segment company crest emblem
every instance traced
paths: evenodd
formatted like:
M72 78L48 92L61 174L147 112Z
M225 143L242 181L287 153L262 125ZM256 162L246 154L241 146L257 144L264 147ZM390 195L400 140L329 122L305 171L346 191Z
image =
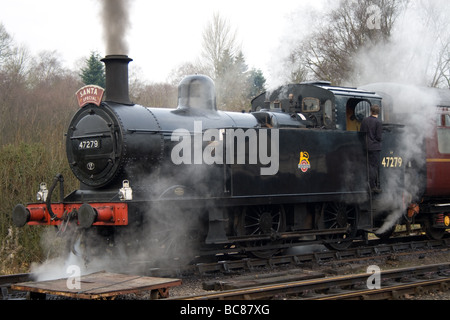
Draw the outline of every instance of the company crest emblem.
M306 152L300 152L300 158L299 162L298 167L304 173L308 171L311 167L309 160L309 154Z

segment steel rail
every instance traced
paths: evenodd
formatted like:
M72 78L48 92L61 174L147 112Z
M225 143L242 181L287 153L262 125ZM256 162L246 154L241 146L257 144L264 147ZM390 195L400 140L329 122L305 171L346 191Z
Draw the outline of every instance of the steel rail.
M1 299L5 300L9 298L9 288L10 290L12 284L28 281L30 281L32 277L31 273L18 273L20 274L4 275L0 275L0 299Z
M380 289L368 290L367 281L373 275L370 273L366 273L298 281L269 285L257 286L246 288L229 290L194 296L177 297L169 298L173 300L248 300L269 299L281 295L285 296L294 295L302 295L297 299L345 299L365 297L371 295L380 294L383 290L393 292L401 290L434 285L441 285L443 289L447 288L450 281L450 263L446 263L381 271L381 283L387 283L401 279L415 277L408 283L402 283L395 286L389 285ZM321 291L328 291L334 288L338 288L338 290L350 288L351 292L347 292L325 296L321 296L316 292ZM417 280L418 277L426 277L432 274L444 275L442 278L436 279ZM360 288L353 289L359 286Z
M406 238L391 239L392 243L381 243L377 240L370 241L368 245L357 245L348 249L339 251L327 251L304 253L279 256L274 256L268 259L250 258L236 260L228 259L225 255L223 260L218 262L204 263L199 263L188 267L192 272L195 271L201 274L211 272L228 272L239 269L250 270L260 267L273 267L278 265L289 264L299 265L306 262L323 263L329 261L341 261L347 259L363 259L378 258L384 255L407 253L413 251L423 250L421 252L438 249L447 250L450 248L450 239L446 238L441 240L418 240L412 241Z
M404 298L408 294L414 295L415 294L422 294L428 291L435 290L447 291L450 283L450 276L445 278L432 280L416 280L407 284L403 284L393 285L378 289L359 290L351 292L346 292L335 294L327 295L320 297L312 298L309 300L379 300L392 299L396 300Z

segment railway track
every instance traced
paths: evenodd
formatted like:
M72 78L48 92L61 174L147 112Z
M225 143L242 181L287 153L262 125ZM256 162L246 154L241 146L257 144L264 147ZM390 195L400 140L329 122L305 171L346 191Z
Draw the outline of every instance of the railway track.
M252 271L264 268L272 269L276 267L285 265L302 266L306 264L326 265L328 263L344 263L361 262L361 260L381 259L396 256L425 253L430 252L447 251L450 247L450 239L446 238L441 240L426 240L422 237L409 238L402 238L392 239L391 243L383 244L375 240L369 242L368 246L361 243L353 248L342 251L325 251L302 253L283 256L276 256L269 259L226 259L214 262L206 263L198 263L185 267L177 267L170 269L153 269L148 272L148 276L155 276L164 277L176 275L186 274L235 273L243 270ZM11 296L8 291L12 283L31 281L31 274L23 274L4 276L0 276L0 280L1 294L0 299L6 299ZM241 297L247 298L253 294L245 293L245 297ZM345 298L350 298L351 294L347 292ZM324 283L324 286L329 286L333 287L333 285ZM446 282L444 280L443 288L445 289ZM286 294L292 289L287 289ZM370 291L371 296L375 291ZM262 296L266 296L265 292ZM256 293L256 300L258 296Z
M301 265L307 263L323 264L332 261L359 261L392 256L393 254L398 255L413 253L429 252L431 250L450 250L450 238L446 238L439 240L430 240L420 236L408 237L392 238L389 243L382 243L377 240L373 240L366 244L362 242L348 249L340 251L326 250L302 253L303 252L271 257L270 259L248 258L236 258L232 256L215 257L220 261L194 263L193 265L176 267L172 269L162 269L156 268L149 271L149 275L158 276L188 274L205 274L217 272L226 273L231 273L240 270L247 270L251 271L260 268L272 268L283 265Z
M437 264L381 271L377 273L366 273L332 277L290 282L236 289L193 296L171 298L177 300L256 300L277 298L309 300L337 300L360 299L400 299L407 294L423 293L428 290L448 290L450 283L450 263Z
M12 284L29 281L31 280L31 274L29 273L22 273L18 274L6 275L1 275L0 278L0 300L6 300L10 298L10 295L9 290Z

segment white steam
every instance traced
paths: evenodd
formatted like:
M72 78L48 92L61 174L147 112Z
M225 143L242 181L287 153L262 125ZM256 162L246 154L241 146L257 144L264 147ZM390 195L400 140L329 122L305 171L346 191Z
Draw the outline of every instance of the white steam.
M434 89L424 87L394 83L377 83L365 86L363 88L374 91L382 95L384 99L382 104L386 108L392 108L395 113L401 115L395 119L385 119L385 122L405 124L404 130L399 143L401 150L394 150L403 157L403 166L409 166L411 163L414 171L426 165L424 156L425 148L425 139L430 138L436 117L436 107L439 101L438 92ZM402 176L391 174L386 186L382 186L387 192L382 192L380 202L386 205L386 209L395 208L387 218L382 226L376 233L382 233L393 227L406 212L406 208L393 205L398 197L404 195L411 199L415 199L420 196L421 186L418 181L414 181L418 173L410 175Z
M389 41L372 46L368 46L359 50L354 59L354 73L352 78L348 80L349 84L356 85L378 82L392 82L423 86L434 86L439 84L439 70L443 60L448 53L448 47L450 43L450 24L447 19L450 12L450 2L444 0L410 1L408 8L398 18L393 29Z
M425 165L423 154L425 150L424 141L432 132L432 127L436 117L436 107L439 101L439 97L436 90L427 87L431 85L439 85L439 64L450 43L449 29L450 25L444 18L450 13L450 6L448 1L413 1L397 22L389 41L370 48L364 48L357 53L355 60L354 75L349 81L354 85L373 84L361 87L376 92L383 96L383 107L392 107L394 112L403 116L399 119L385 119L386 122L406 124L401 142L404 165L413 162L418 168ZM420 186L416 181L403 181L402 177L393 176L389 178L387 190L402 190L413 199L419 196ZM387 218L385 222L377 232L382 233L393 227L406 212L406 208L396 208ZM390 194L383 193L382 198L387 208L393 204L395 200ZM415 179L407 175L407 179ZM401 187L405 184L405 190Z
M75 252L80 253L83 251L79 237L76 241L73 247L68 245L68 241L72 241L75 230L69 226L67 230L67 234L62 235L53 228L46 228L41 237L41 247L47 255L47 259L41 263L33 263L31 266L31 272L35 281L43 281L57 279L68 278L71 274L71 267L76 266L80 271L82 275L104 270L108 269L108 263L99 259L88 265L82 256L77 254L72 251L72 248L76 250Z

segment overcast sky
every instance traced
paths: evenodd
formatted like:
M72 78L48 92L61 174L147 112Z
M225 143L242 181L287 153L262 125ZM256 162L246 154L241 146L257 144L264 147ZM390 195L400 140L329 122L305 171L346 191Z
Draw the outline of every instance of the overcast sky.
M266 77L273 59L280 47L289 27L293 23L291 13L298 11L300 6L311 2L317 5L317 1L295 0L166 0L162 1L134 0L132 4L131 17L132 24L128 36L129 56L134 59L133 64L140 67L146 81L165 81L170 72L183 62L192 61L201 55L201 34L207 22L211 19L214 12L220 12L237 31L247 63L252 67L262 69L265 73ZM42 50L56 50L64 61L64 65L72 69L79 68L74 64L94 50L104 56L105 47L97 0L0 0L0 21L14 38L15 42L25 46L34 54Z

